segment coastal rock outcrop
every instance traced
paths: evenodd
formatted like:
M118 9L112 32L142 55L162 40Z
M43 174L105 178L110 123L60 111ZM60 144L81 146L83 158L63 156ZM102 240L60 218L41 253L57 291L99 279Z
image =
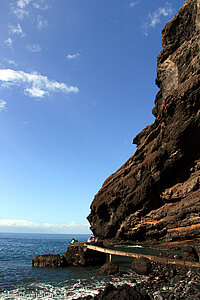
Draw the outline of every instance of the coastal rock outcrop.
M69 265L79 266L83 266L85 267L90 266L94 266L103 265L106 261L106 254L99 252L93 251L87 248L82 242L77 242L79 243L72 244L69 246L67 250L64 254L64 256Z
M54 267L52 268L61 267L65 267L69 264L68 263L63 255L55 254L43 254L45 255L41 255L35 256L32 260L32 265L35 267Z
M199 58L200 50L200 0L187 0L178 13L164 28L162 32L162 41L163 49L157 59L157 73L156 84L160 89L155 100L155 106L152 111L155 117L154 123L148 126L134 138L133 143L137 145L137 149L134 155L118 170L107 179L100 190L95 196L91 206L91 211L88 217L93 233L101 239L107 240L114 239L118 241L153 240L169 241L186 240L199 238L200 232L200 109L200 62Z
M83 242L76 242L74 243L69 245L69 246L64 254L65 255L55 254L49 254L39 255L35 256L32 260L32 266L35 267L51 267L55 268L58 267L77 266L81 266L85 267L92 266L102 266L106 261L106 254L88 249L85 243ZM93 245L103 246L102 245L101 243L93 243Z
M102 291L97 295L93 297L91 295L81 299L90 300L88 299L101 300L120 300L129 300L127 299L136 300L150 300L151 298L145 292L138 289L125 284L126 285L115 287L115 286L111 284L107 284L104 290Z

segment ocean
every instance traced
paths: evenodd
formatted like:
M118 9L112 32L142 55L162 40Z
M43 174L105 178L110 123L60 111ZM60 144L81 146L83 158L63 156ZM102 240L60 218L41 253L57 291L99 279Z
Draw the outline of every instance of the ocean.
M50 268L36 268L32 267L32 258L37 255L42 254L64 254L73 237L79 241L86 241L90 235L50 234L26 234L0 233L0 263L0 299L7 299L11 300L22 299L75 299L89 295L94 295L109 282L117 284L124 284L127 280L126 276L117 278L110 276L105 276L97 274L98 267L85 267Z

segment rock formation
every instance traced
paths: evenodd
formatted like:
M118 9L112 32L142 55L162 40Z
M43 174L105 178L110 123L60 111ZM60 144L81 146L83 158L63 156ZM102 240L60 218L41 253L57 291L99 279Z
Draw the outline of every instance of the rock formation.
M134 258L131 267L133 271L140 275L148 275L150 274L152 269L152 265L150 260L146 258Z
M94 296L87 296L83 298L78 298L78 300L84 300L82 299L89 300L114 300L129 300L127 299L136 300L149 300L151 299L149 295L148 295L143 291L137 288L133 287L130 286L126 284L121 286L115 287L115 286L111 284L107 284L104 290L102 291L97 295L93 297Z
M120 275L119 269L119 265L117 263L111 262L106 262L98 271L99 274L113 275L118 276L116 275Z
M155 106L152 111L155 117L154 123L148 126L134 138L133 143L137 145L137 149L134 155L118 170L107 179L100 190L96 195L91 205L91 211L88 217L93 233L101 239L115 239L119 241L152 240L174 241L198 238L200 233L200 119L200 65L199 58L200 36L200 0L187 0L178 13L164 28L162 32L162 41L163 49L157 59L157 73L156 84L160 89L155 100Z
M78 243L72 244L69 246L67 250L64 254L64 256L69 265L80 266L86 267L89 266L96 266L103 265L106 261L106 254L99 252L93 251L89 249L84 245L86 243L79 242Z
M49 268L65 267L69 264L68 263L63 255L55 254L43 254L45 255L41 255L35 256L32 260L32 266L35 267L40 267L44 268L48 267Z
M59 267L76 266L88 267L89 266L98 266L103 265L106 261L106 254L99 252L93 251L87 248L83 242L77 242L73 244L70 244L67 250L64 254L65 255L53 254L49 254L39 255L35 256L32 260L32 266L35 267L51 267L55 268ZM103 246L99 243L100 244L96 243L92 245L99 245Z

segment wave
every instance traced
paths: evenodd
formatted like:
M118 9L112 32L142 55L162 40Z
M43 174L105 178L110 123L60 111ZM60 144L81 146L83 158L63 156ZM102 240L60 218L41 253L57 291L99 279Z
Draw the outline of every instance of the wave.
M77 279L74 283L74 280L65 280L62 284L56 285L44 283L33 283L25 287L19 287L13 290L0 293L0 298L3 300L11 299L15 300L16 299L20 300L44 299L57 299L62 300L67 299L69 300L81 298L89 295L93 296L99 293L99 291L103 289L107 283L111 283L116 286L122 285L126 283L134 287L135 283L131 283L131 274L127 273L121 277L109 276L102 276L102 279L100 280L94 277L89 280L85 279ZM141 282L141 279L145 280L145 275L142 279L141 276L137 278L137 282Z

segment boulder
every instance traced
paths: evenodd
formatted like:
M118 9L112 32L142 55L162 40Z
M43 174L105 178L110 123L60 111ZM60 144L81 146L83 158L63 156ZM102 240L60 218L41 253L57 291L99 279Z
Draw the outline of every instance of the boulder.
M104 264L106 261L106 254L88 249L87 248L85 245L85 243L79 242L78 243L72 244L69 246L67 250L64 254L65 259L67 260L68 264L73 265L77 265L86 267L89 266L96 266Z
M99 274L102 274L115 275L119 274L119 265L115 263L111 262L108 262L104 264L98 271Z
M68 264L64 256L63 255L55 254L43 254L45 255L41 255L35 256L32 260L32 266L35 267L54 267L52 268L61 267L66 267Z
M149 275L152 269L152 265L150 260L146 258L137 258L133 260L131 267L131 269L135 272L140 275Z

